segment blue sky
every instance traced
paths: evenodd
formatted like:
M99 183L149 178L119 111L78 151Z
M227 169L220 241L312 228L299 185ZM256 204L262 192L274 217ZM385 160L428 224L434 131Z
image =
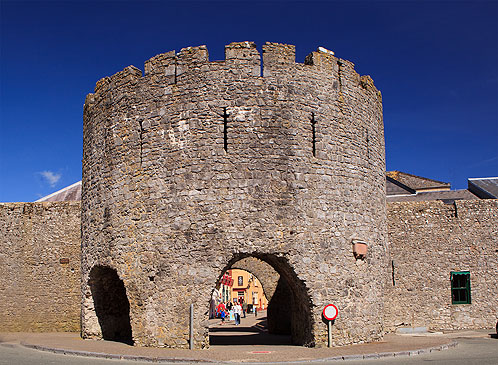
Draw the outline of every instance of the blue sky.
M466 188L468 177L498 176L498 1L355 1L343 2L249 1L212 2L132 1L39 1L29 2L0 0L0 201L32 201L81 180L82 136L82 117L85 95L93 91L96 81L119 71L131 64L143 69L143 62L159 53L204 44L208 46L211 61L223 59L224 45L234 41L255 41L259 48L267 41L296 44L296 62L303 62L306 55L320 46L333 50L337 56L354 62L358 73L371 75L383 96L387 170L403 171L451 183L453 188Z

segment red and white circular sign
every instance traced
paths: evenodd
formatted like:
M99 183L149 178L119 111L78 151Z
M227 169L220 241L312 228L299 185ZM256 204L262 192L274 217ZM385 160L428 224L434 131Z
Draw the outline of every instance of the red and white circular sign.
M335 320L338 314L338 310L336 306L332 304L328 304L323 310L323 315L325 318L326 319L330 321Z

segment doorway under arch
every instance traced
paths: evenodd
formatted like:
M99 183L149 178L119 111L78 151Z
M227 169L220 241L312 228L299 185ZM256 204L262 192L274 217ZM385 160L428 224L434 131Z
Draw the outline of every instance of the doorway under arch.
M266 328L269 334L290 336L290 344L313 347L314 343L312 331L313 326L312 307L312 303L308 291L304 282L300 280L286 258L272 254L254 253L250 254L238 254L233 257L219 275L218 281L222 278L225 272L235 266L237 262L246 258L251 257L262 261L272 267L275 272L279 277L275 278L277 285L269 303L266 314L267 318ZM234 344L237 343L234 336ZM263 342L257 344L267 344Z
M119 277L115 269L104 266L94 266L90 272L88 284L90 288L94 304L95 311L101 330L103 340L117 341L132 345L133 344L132 331L130 321L130 307L123 281Z

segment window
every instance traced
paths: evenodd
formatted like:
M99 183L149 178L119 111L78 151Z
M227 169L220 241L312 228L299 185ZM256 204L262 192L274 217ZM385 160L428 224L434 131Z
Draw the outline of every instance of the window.
M452 304L471 304L470 278L470 271L462 271L460 272L451 272L451 286Z
M243 286L243 276L238 276L238 286Z

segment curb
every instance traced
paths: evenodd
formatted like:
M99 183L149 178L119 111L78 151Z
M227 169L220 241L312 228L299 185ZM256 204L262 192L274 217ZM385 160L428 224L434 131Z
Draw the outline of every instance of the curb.
M74 350L55 348L21 342L20 345L24 347L41 351L50 352L58 354L110 359L138 361L158 363L166 362L189 363L233 363L233 361L221 361L217 360L181 358L169 357L154 357L135 355L124 355ZM459 344L455 341L438 346L422 349L406 351L346 355L302 361L305 363L339 361L357 360L380 359L391 357L398 357L413 356L446 350L454 347ZM290 362L296 363L296 361L271 362L267 362L267 364L282 364ZM297 363L302 362L298 360Z
M377 359L381 359L391 357L400 357L413 356L431 353L449 349L458 346L458 341L452 341L452 342L438 346L422 349L407 351L392 352L374 353L359 355L351 355L337 356L329 358L319 359L313 361L325 361L358 360Z
M160 362L197 363L215 363L220 361L215 361L203 359L204 360L185 358L178 358L170 357L172 358L162 357L154 357L135 355L125 355L104 353L84 351L62 349L49 347L21 342L20 345L24 347L33 349L41 351L50 352L58 354L68 355L72 355L88 357L110 359L125 360L149 362L160 363Z

